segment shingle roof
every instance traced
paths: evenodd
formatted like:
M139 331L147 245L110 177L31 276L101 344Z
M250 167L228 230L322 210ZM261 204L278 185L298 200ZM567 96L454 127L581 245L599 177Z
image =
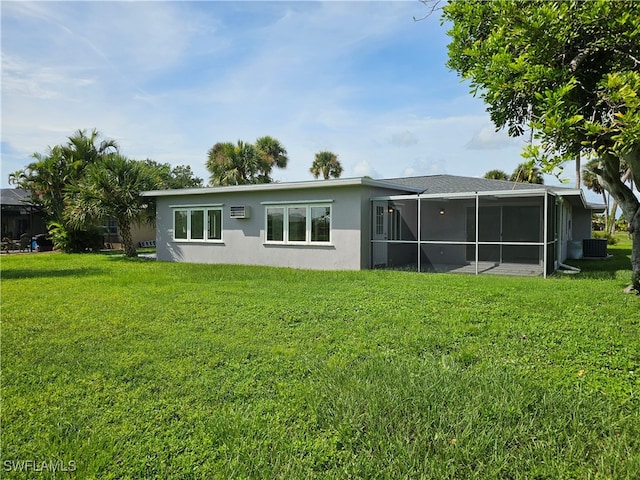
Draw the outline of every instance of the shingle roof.
M544 188L555 191L558 190L569 190L562 187L553 187L541 185L489 179L448 175L432 175L430 176L407 177L384 179L384 181L400 185L423 189L422 193L429 194L438 194L476 192L518 190L539 189Z
M29 196L28 192L24 190L15 188L8 188L4 189L0 189L0 205L4 205L23 206L30 203Z

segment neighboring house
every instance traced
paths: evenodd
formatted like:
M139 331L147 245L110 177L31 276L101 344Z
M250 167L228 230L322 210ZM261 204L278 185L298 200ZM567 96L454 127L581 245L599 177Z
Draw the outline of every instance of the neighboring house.
M281 266L300 268L355 270L373 268L392 268L419 271L520 274L545 276L558 269L567 257L571 243L591 237L591 212L604 207L587 204L581 190L445 175L377 180L360 178L144 192L145 196L157 198L156 248L158 260L173 261Z
M21 235L26 234L30 237L47 232L45 221L38 208L31 204L28 192L24 190L15 188L10 189L0 189L1 223L1 238L16 241L20 239Z
M30 238L40 234L47 234L46 223L40 209L30 203L29 193L25 190L14 188L0 189L1 221L1 239L7 238L13 241L18 241L23 234L27 234ZM144 225L134 225L132 229L132 236L135 244L148 243L155 240L155 227L143 224ZM105 243L114 244L120 243L117 228L115 221L111 220L104 223L105 231Z
M132 225L131 230L132 240L136 246L145 246L155 244L156 231L155 226L144 223L140 224L136 223ZM105 230L104 241L106 247L120 249L122 248L121 240L116 220L111 219L106 221L102 224Z

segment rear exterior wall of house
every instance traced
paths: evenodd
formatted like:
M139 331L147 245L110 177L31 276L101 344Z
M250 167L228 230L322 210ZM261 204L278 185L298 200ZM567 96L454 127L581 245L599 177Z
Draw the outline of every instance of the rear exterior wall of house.
M226 191L189 195L161 196L157 197L157 213L156 244L158 260L198 263L241 264L331 270L357 270L370 268L370 196L392 193L381 188L362 185L350 185L322 188L278 189Z

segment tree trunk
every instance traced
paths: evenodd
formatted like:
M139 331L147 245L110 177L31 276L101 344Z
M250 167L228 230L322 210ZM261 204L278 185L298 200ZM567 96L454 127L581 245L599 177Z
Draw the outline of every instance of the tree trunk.
M604 189L602 192L603 200L604 205L605 204L604 219L605 221L604 228L605 232L609 223L609 205L608 194Z
M606 152L601 157L601 167L596 172L600 182L617 202L628 220L630 233L632 240L632 253L631 257L632 277L632 286L640 295L640 201L629 186L623 181L620 175L621 158ZM640 179L640 149L633 149L625 158L629 168L629 173L636 185ZM612 217L610 221L616 221Z
M127 257L137 257L137 250L135 245L133 242L131 232L131 226L129 222L123 221L118 221L118 227L120 236L123 246L124 252Z
M640 209L638 209L633 219L630 220L629 225L629 229L632 239L632 251L631 255L632 273L632 286L640 296Z
M612 208L612 212L610 216L610 223L608 227L608 231L610 235L614 235L616 230L616 224L617 202L615 199ZM633 182L631 179L631 169L627 167L626 173L622 176L621 180L623 184L630 180L630 188L633 193Z
M616 226L616 216L617 212L618 204L615 199L612 204L611 211L608 216L606 227L606 232L610 235L614 235Z

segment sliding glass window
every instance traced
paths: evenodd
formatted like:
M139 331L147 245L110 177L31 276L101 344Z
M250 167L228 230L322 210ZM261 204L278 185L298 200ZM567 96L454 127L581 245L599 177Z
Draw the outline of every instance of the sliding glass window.
M265 243L304 244L331 244L331 205L315 204L305 205L297 204L290 205L266 206L265 211L266 222L265 231Z
M173 212L173 239L176 241L222 241L222 207L176 207Z

